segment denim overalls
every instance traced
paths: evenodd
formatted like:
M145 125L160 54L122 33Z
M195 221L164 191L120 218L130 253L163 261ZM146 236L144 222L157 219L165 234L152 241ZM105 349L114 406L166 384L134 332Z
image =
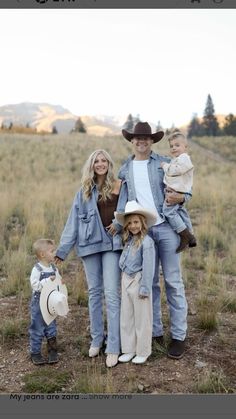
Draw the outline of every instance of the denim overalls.
M45 337L48 339L56 336L57 332L56 324L56 320L53 320L48 326L45 322L42 316L39 303L40 299L40 291L33 291L30 305L31 319L31 323L29 328L30 342L30 353L32 354L41 353L41 347L43 338ZM56 274L56 268L52 263L51 266L52 270L49 272L44 272L41 266L36 262L35 266L40 272L40 280L47 278Z

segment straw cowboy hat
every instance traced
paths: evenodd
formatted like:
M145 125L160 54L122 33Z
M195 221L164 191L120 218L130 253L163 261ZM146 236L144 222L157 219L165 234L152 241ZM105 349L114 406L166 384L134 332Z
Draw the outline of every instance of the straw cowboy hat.
M144 208L140 205L134 200L132 201L128 201L125 207L125 211L121 213L117 212L114 213L115 218L117 222L121 225L124 225L125 220L125 216L129 215L130 214L136 214L145 216L147 227L150 227L156 224L157 220L157 217L155 213L149 210Z
M130 141L135 137L148 137L152 139L154 143L158 142L163 138L164 134L164 132L163 131L159 131L155 133L153 133L152 134L150 125L146 122L139 122L135 125L134 130L132 133L127 131L124 129L122 130L122 134L126 140Z
M66 285L62 284L61 280L57 277L53 281L50 279L46 282L42 289L40 297L40 307L43 318L48 326L58 315L62 316L66 316L69 310L67 300L68 294L67 290Z

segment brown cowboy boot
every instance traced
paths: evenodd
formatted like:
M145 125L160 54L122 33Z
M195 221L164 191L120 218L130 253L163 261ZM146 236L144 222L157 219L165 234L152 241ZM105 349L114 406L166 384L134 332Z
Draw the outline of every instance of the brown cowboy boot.
M182 231L178 233L180 237L180 242L179 246L176 250L176 253L178 253L184 250L185 248L190 247L195 247L197 244L195 236L194 236L187 228Z
M56 337L52 337L47 340L48 358L48 363L50 364L57 363L59 360L57 350L57 344Z

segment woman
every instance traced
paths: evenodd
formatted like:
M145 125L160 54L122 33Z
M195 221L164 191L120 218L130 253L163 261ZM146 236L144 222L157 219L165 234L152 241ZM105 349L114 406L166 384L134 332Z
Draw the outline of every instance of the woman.
M119 329L120 311L120 277L119 260L122 247L121 239L118 234L114 235L114 228L112 223L118 200L121 182L114 177L112 160L109 154L104 150L96 150L89 157L82 171L81 189L76 195L56 253L56 262L65 259L75 245L78 256L82 259L88 285L89 303L90 329L92 340L89 352L90 358L98 355L104 340L103 303L103 289L105 296L108 331L106 354L106 365L111 368L117 364L120 351L120 333Z

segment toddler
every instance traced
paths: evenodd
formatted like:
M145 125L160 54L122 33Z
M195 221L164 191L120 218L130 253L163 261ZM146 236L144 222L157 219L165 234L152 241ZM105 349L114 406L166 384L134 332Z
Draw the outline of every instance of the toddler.
M164 181L166 188L167 195L173 191L183 193L189 192L191 190L193 181L193 165L189 156L187 153L187 140L183 133L179 132L175 132L170 135L168 139L170 147L170 152L173 158L170 163L162 162L161 165L164 171ZM196 237L192 233L192 226L190 218L186 209L181 205L167 205L165 200L163 207L163 213L171 226L180 237L180 243L176 251L178 253L182 251L187 247L196 247Z
M58 277L61 281L61 277L55 265L53 264L55 253L54 240L40 238L33 244L33 248L38 260L34 266L31 273L30 280L32 291L32 295L30 308L31 316L31 322L29 330L30 342L30 349L31 359L34 364L37 365L48 363L50 364L58 362L57 343L56 339L57 331L56 322L55 318L48 326L43 318L40 308L40 298L41 290L48 280L54 281ZM41 347L44 336L47 340L48 360L44 359L41 353Z

